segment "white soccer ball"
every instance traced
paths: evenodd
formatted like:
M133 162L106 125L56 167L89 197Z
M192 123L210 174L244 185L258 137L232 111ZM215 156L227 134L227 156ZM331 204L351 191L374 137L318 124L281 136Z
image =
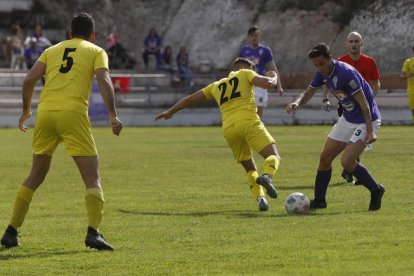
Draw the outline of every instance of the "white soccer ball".
M288 213L291 214L303 214L308 212L310 207L310 201L307 197L307 196L301 193L297 192L290 194L286 199L285 203L285 207Z

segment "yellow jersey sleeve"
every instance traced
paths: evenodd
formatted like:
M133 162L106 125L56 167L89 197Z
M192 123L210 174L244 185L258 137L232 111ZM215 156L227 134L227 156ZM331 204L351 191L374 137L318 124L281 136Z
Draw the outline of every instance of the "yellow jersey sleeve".
M108 70L109 70L108 56L107 56L106 52L102 49L97 56L95 60L94 68L94 72L95 71L100 68L104 68Z
M403 65L402 72L407 73L409 73L414 72L414 57L406 60ZM414 91L414 78L407 78L407 85L408 90L413 91Z
M404 64L403 62L402 72L407 73L409 69L409 59L408 59L406 60L405 60Z
M213 82L212 84L211 84L204 88L202 90L207 100L212 100L214 98L212 94L212 91L215 85L214 84Z
M241 71L246 74L246 77L249 82L250 83L251 83L253 78L259 75L254 71L246 69L245 69L241 70Z
M38 59L37 61L39 61L45 64L47 64L47 55L44 53L48 50L46 49L41 55Z

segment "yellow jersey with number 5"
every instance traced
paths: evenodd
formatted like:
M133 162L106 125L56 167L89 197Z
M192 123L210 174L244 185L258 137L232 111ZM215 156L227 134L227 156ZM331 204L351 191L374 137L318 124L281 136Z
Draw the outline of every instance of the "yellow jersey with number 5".
M103 68L108 69L108 57L105 51L98 46L86 40L74 38L59 43L45 50L37 61L46 64L45 75L46 81L40 95L38 111L49 110L62 110L78 112L87 114L88 110L88 99L91 92L92 82L95 70L99 68Z
M214 98L218 104L222 117L222 123L224 129L231 125L238 120L255 119L253 120L259 119L260 120L257 114L256 104L254 94L254 86L250 83L254 77L258 75L256 72L248 69L243 69L236 71L232 71L228 76L213 83L202 89L205 96L209 100Z

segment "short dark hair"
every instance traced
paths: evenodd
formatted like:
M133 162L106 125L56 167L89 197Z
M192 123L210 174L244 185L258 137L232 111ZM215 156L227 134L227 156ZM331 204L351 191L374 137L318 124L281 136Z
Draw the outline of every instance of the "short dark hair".
M321 56L325 56L323 57L327 58L331 57L329 46L324 43L319 43L311 49L308 53L308 58L310 59L315 58Z
M248 35L249 35L258 30L260 31L258 26L253 26L249 28L248 31Z
M90 34L94 32L95 30L95 25L94 20L91 15L85 12L81 12L74 16L71 22L71 28L72 36L77 37L81 37L86 39L89 38Z
M240 57L239 57L235 59L233 63L233 67L234 67L238 64L244 64L248 66L252 70L256 70L256 67L254 63L250 60L246 58Z

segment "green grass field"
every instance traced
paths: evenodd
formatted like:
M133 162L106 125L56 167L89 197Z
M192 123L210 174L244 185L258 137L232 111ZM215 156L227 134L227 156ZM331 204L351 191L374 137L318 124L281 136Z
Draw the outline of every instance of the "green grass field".
M293 127L270 127L283 160L274 182L279 190L279 198L269 200L271 207L269 212L261 213L250 193L242 167L235 163L219 127L165 128L126 128L120 137L113 136L108 128L98 128L94 130L101 161L101 174L106 200L104 219L100 228L109 242L117 249L113 252L100 252L87 249L83 243L86 232L86 214L84 204L84 188L74 162L66 154L62 145L57 149L48 178L35 194L29 213L21 230L21 247L10 249L0 248L0 274L21 275L103 274L114 275L214 275L218 274L233 275L317 274L328 275L366 274L373 275L408 275L414 272L414 232L413 189L412 182L414 159L413 127L382 127L373 151L363 155L362 161L386 189L382 209L377 212L368 212L369 193L365 188L342 182L339 160L335 160L332 179L328 194L328 208L323 210L300 216L288 215L284 209L284 200L290 193L300 191L312 198L314 179L320 151L331 126L297 126ZM7 226L17 188L29 171L31 163L31 141L33 129L26 135L15 129L1 129L1 156L0 231ZM262 169L262 159L256 155L258 166Z

